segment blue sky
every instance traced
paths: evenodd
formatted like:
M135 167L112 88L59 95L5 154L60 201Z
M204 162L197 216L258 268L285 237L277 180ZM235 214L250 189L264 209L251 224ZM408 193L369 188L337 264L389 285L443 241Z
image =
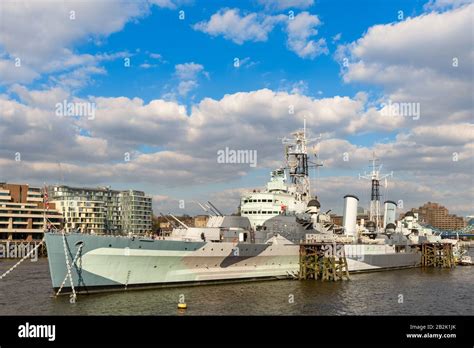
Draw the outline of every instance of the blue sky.
M118 60L105 64L107 75L94 77L94 84L78 92L80 96L94 95L111 96L123 95L131 98L138 96L148 102L165 94L166 86L172 84L174 65L192 61L203 65L212 77L199 79L200 87L190 97L180 100L188 105L205 97L220 98L225 94L241 91L250 91L266 87L274 89L285 88L285 80L289 82L303 80L307 82L309 95L316 95L320 90L323 96L352 95L358 92L361 86L343 83L340 77L339 63L334 59L333 53L339 43L356 41L371 25L397 22L398 11L403 11L407 15L415 15L422 11L423 3L418 1L387 1L367 0L365 1L343 1L335 7L333 1L319 1L308 9L314 8L324 24L319 29L319 34L327 39L330 54L321 56L316 60L303 60L286 48L284 33L279 29L272 31L267 42L245 42L242 46L220 37L211 37L192 28L192 24L208 19L213 14L223 7L220 2L210 1L201 1L193 6L189 5L180 7L185 12L186 20L179 20L177 10L163 9L152 9L150 14L137 22L128 22L122 31L110 35L101 46L92 43L79 45L76 51L93 54L127 51L131 53L131 68L124 69L122 60ZM225 8L239 8L243 13L263 9L254 1L225 1ZM235 69L233 65L235 58L245 59L247 57L256 64L248 68ZM148 53L159 53L163 58L159 60L150 58ZM156 64L153 68L147 69L139 68L143 63ZM331 38L340 33L342 38L334 44ZM275 13L289 13L291 8ZM294 8L296 14L300 11Z
M472 43L470 2L466 0L386 1L267 0L227 1L143 0L132 2L118 0L54 2L41 0L34 3L6 1L1 3L0 68L0 135L4 141L0 154L0 173L5 181L40 183L56 181L64 175L66 185L110 185L114 187L142 189L154 196L156 210L175 211L179 200L214 199L224 210L233 211L243 190L264 185L270 171L281 163L282 147L279 139L301 126L305 117L311 134L324 134L317 151L325 166L319 171L320 198L330 208L339 211L342 196L347 193L364 194L367 184L357 180L357 174L365 170L371 155L375 152L385 164L386 170L395 172L391 199L404 199L410 208L434 199L465 215L472 211L472 101ZM227 146L233 149L249 149L258 151L258 166L216 164L216 151ZM54 111L55 103L64 101L94 103L96 110L93 120L83 117L58 117ZM383 116L382 103L415 103L422 109L419 120L398 115ZM17 152L23 156L21 161L12 160ZM240 60L240 67L233 66L236 58ZM344 154L349 154L350 161L343 161ZM290 105L297 111L289 116ZM13 66L19 57L22 66ZM455 57L460 66L451 64ZM70 21L70 11L77 17ZM123 63L130 58L129 68Z

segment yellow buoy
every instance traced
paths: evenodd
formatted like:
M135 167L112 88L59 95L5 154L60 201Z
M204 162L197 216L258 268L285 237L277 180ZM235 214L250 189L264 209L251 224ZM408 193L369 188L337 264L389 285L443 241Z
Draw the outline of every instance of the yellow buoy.
M178 303L178 309L186 309L187 307L186 303Z

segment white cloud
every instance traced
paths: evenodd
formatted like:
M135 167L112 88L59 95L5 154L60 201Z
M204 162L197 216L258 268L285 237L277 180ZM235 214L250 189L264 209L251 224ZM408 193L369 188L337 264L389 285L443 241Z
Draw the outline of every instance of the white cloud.
M307 94L308 90L308 85L306 81L301 80L295 83L294 83L290 92L290 93L295 94L303 94L303 95Z
M140 64L140 67L144 69L148 69L158 66L154 64L145 63L141 63L143 64Z
M160 60L163 58L161 54L157 53L151 53L149 54L150 58L151 58L155 59Z
M189 62L191 63L177 64L175 67L175 72L178 78L184 80L192 79L196 79L199 73L201 73L204 69L204 67L200 64L198 64L193 62Z
M134 2L118 0L106 0L97 2L72 0L59 7L56 1L3 1L0 5L2 16L0 35L0 45L6 55L0 65L2 76L10 67L15 58L21 58L21 67L17 71L19 76L17 80L9 79L6 83L19 82L29 82L43 73L50 73L67 69L77 66L82 66L87 63L91 64L102 58L89 55L81 55L74 52L73 48L76 44L99 39L121 30L127 22L144 15L149 10L146 2L140 1Z
M239 59L239 68L242 67L249 68L254 66L260 63L258 62L252 61L250 57L246 57L242 59Z
M9 91L16 94L24 104L30 107L44 109L48 110L52 110L57 103L66 99L71 95L65 90L59 87L55 87L48 90L29 90L24 86L16 84L10 87Z
M149 0L150 3L158 6L164 8L172 9L176 9L178 4L182 2L183 1L169 0Z
M409 138L418 142L435 147L436 146L442 147L447 146L458 146L462 147L467 144L474 144L474 124L470 123L457 123L453 124L446 124L433 127L434 126L422 126L413 128Z
M297 54L299 57L313 59L322 54L328 54L328 51L325 39L321 38L318 40L313 39L318 33L316 27L322 25L318 17L319 16L309 14L308 12L302 12L295 16L294 19L288 21L286 31L288 35L287 44L289 49Z
M175 75L179 81L177 87L168 92L164 96L165 98L171 100L176 100L176 92L180 97L185 97L193 90L199 86L198 80L201 75L209 79L209 73L205 71L203 65L192 62L187 63L175 65Z
M470 124L448 125L420 125L410 130L401 129L399 124L388 128L383 118L366 105L368 97L362 93L353 97L335 97L318 99L302 95L263 89L258 91L229 94L218 100L206 98L193 106L189 114L184 107L175 102L156 100L146 103L141 99L92 97L88 101L96 103L96 114L94 120L57 117L52 106L57 100L70 99L66 91L59 88L43 91L30 91L21 86L13 86L10 92L19 96L21 102L0 98L1 121L0 136L4 143L0 152L0 168L6 180L40 182L58 177L58 161L66 182L90 185L121 183L148 183L154 187L180 187L184 185L206 185L236 181L252 170L248 165L217 164L216 151L223 148L258 150L258 168L270 168L281 164L281 144L279 139L302 125L304 117L313 136L323 132L324 138L319 147L324 166L320 172L343 171L354 183L356 174L362 171L374 151L381 157L387 170L394 170L400 181L413 183L399 186L397 197L416 203L428 194L432 197L448 196L441 202L449 204L457 199L457 206L466 205L471 188L458 185L453 190L459 197L449 196L449 179L459 180L472 169L473 136ZM386 129L399 133L395 139L368 147L354 145L342 138L350 132ZM332 198L324 193L329 184L344 181L338 177L321 179L320 193L327 201L328 209L340 205L339 198ZM353 192L354 186L343 186L332 194ZM16 152L22 153L22 160L19 164L13 159ZM153 152L143 154L140 150L143 144ZM343 152L349 153L350 162L343 161ZM132 160L124 161L124 154L129 153ZM221 204L222 198L217 195L214 199ZM232 208L230 201L222 207ZM294 114L289 113L289 105L294 110ZM457 153L457 160L453 161L453 153Z
M314 4L314 0L258 0L258 2L262 5L264 5L266 9L274 10L295 9L305 9L312 6Z
M7 85L15 83L27 83L37 78L41 75L33 69L27 66L15 66L16 62L15 59L4 59L0 58L0 75L1 77L0 84L5 84ZM21 63L21 59L19 62Z
M379 85L383 88L385 95L383 99L385 103L389 100L397 102L413 102L420 103L422 113L419 123L435 122L465 122L472 119L472 82L474 51L472 44L472 13L474 5L464 7L441 13L433 12L392 24L378 25L369 28L364 36L350 44L339 47L336 56L338 60L348 59L349 63L347 67L342 66L344 82L361 82Z
M429 2L424 5L424 9L427 10L433 10L437 11L451 9L459 7L472 3L472 0L430 0Z
M204 21L197 23L192 27L196 30L204 32L212 36L221 36L240 45L247 41L252 41L256 42L267 41L268 35L273 29L276 24L286 19L286 16L282 15L275 16L259 15L256 13L251 13L241 16L239 9L220 9L217 13L213 14L208 22Z
M147 144L153 146L163 146L183 136L187 121L186 111L184 107L174 102L170 102L161 100L154 100L146 105L142 99L138 98L129 99L124 97L112 98L97 97L92 100L96 103L95 119L91 121L83 118L80 123L81 127L90 131L91 136L108 139L118 151L132 151L141 144Z
M189 80L185 81L181 81L178 85L178 91L179 95L184 96L186 96L189 92L198 87L198 83L196 81L192 80Z
M287 16L282 14L278 15L271 15L251 13L241 16L239 9L222 9L211 16L210 20L197 23L192 27L196 30L204 32L212 36L221 36L240 45L247 41L260 42L268 41L268 36L277 24L284 24L287 35L287 45L288 49L294 52L300 57L306 59L313 59L322 54L328 54L326 42L324 38L314 39L318 32L316 28L322 24L317 15L312 15L305 11L298 14L291 19Z
M16 152L21 155L21 161L27 161L38 162L47 161L84 162L95 163L106 160L110 155L114 153L114 149L108 148L108 140L87 138L80 134L80 128L76 119L69 117L61 117L56 115L55 110L56 103L61 103L66 99L73 101L80 101L69 96L67 92L59 88L42 91L29 91L22 86L14 85L10 91L18 95L22 103L14 100L9 99L5 96L0 97L0 136L2 140L1 157L14 161Z
M337 34L332 37L332 42L334 43L340 40L342 36L342 34L340 33Z

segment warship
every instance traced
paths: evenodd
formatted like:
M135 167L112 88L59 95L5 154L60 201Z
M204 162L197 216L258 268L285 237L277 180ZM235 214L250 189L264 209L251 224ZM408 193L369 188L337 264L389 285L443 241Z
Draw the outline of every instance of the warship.
M284 139L285 151L283 165L271 173L271 179L264 190L243 194L240 207L240 216L225 216L212 205L206 227L190 227L172 215L170 217L176 224L169 236L146 238L142 236L93 235L80 233L48 232L45 235L52 286L56 293L74 293L170 286L194 285L212 282L294 278L298 275L300 243L306 241L336 243L343 244L349 273L416 267L420 265L421 257L419 249L411 247L425 240L439 241L440 237L419 225L417 214L409 213L400 221L395 220L396 203L386 200L383 224L380 218L379 170L374 166L371 179L372 189L370 221L357 223L358 196L348 195L344 197L343 225L338 226L332 222L328 211L323 212L317 197L311 194L309 174L309 167L318 163L311 162L308 153L308 142L305 128L293 133L291 139Z

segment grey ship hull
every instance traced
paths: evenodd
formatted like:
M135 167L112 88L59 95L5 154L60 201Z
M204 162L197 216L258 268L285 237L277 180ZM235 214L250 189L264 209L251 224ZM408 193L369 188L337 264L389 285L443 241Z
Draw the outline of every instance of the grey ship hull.
M65 255L66 248L70 264L77 253L79 245L83 245L78 258L72 267L71 274L75 290L79 292L93 292L107 290L124 290L136 288L189 285L228 281L242 281L285 278L297 274L299 267L299 246L295 244L265 244L197 242L146 239L78 234L69 234L64 237L60 234L45 233L48 258L53 290L57 291L63 282L67 274ZM349 272L362 272L413 267L419 266L421 258L419 252L395 252L393 248L387 245L346 245L345 250L348 262ZM72 290L68 279L64 285L62 293L67 293Z

